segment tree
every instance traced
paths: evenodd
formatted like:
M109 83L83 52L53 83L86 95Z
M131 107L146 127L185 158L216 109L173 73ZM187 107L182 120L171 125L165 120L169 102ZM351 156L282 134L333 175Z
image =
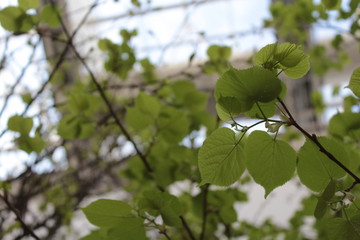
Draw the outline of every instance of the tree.
M97 74L74 42L76 35L91 12L100 3L95 0L76 29L71 32L64 20L65 12L53 1L41 6L37 0L18 1L18 6L6 7L0 11L1 26L11 34L5 39L6 44L20 37L27 37L29 46L33 51L29 60L29 66L41 42L51 39L59 44L60 52L54 56L47 54L49 70L47 78L35 92L23 92L21 97L25 105L24 110L8 119L6 128L0 136L12 131L16 149L36 158L23 172L2 181L0 199L2 203L0 234L2 238L22 239L28 237L35 239L52 239L66 234L64 227L69 225L76 211L83 211L88 221L97 228L80 239L146 239L151 235L156 239L227 239L245 236L249 239L308 239L302 229L306 225L304 217L315 217L313 228L317 239L358 239L360 235L360 219L357 196L360 181L359 154L359 101L360 67L353 71L348 87L355 95L344 99L344 111L336 113L329 122L327 136L320 136L306 130L296 118L286 103L287 87L283 79L288 76L293 82L307 74L311 65L313 74L322 75L332 68L342 68L347 54L342 48L343 37L337 34L331 43L337 57L336 61L327 59L324 45L317 45L302 49L308 39L308 28L300 27L329 19L328 10L336 12L339 18L353 22L348 34L358 42L359 17L356 13L360 1L351 0L347 9L340 2L323 0L319 5L309 0L298 0L286 5L276 0L270 7L272 17L264 26L276 28L281 38L291 33L289 42L269 44L257 51L251 59L251 66L245 69L236 69L231 64L231 47L212 45L207 50L208 60L197 67L205 74L219 76L214 92L217 116L210 115L206 107L209 95L198 90L193 82L198 76L185 70L179 75L158 77L155 65L147 58L139 59L131 43L137 34L136 30L121 29L121 43L99 38L98 47L107 57L103 64L104 70L113 78L124 81L117 85ZM247 193L241 189L241 185L253 180L264 187L266 197L276 188L298 177L301 183L312 191L311 196L304 198L302 207L291 219L291 228L282 228L267 220L260 226L239 220L233 204L247 201ZM295 134L280 134L280 130L295 131L304 137L303 146L297 151L289 144ZM14 85L10 87L0 115L4 113L9 98L17 95L16 88L26 72L26 66ZM120 190L124 192L122 199L102 197L83 206L90 197ZM320 112L323 105L322 96L317 93L312 98L313 107ZM240 124L238 119L245 115L257 122L248 126ZM137 90L135 95L119 96L114 89ZM46 161L51 163L50 171L38 171L37 167ZM0 68L6 68L9 64L6 46ZM179 181L185 187L176 195L170 192ZM136 70L136 66L140 67L140 81L136 83L131 75ZM54 152L63 149L62 161L57 162ZM267 131L249 131L260 124L264 125ZM202 134L206 130L206 139L202 145L197 143ZM131 1L135 7L141 7L141 1ZM35 116L28 112L35 109Z

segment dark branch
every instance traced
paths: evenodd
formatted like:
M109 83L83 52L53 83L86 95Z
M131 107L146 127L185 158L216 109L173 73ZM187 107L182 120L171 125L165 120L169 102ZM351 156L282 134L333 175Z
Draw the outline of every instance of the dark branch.
M11 204L7 196L6 191L4 195L0 194L0 197L4 202L9 210L11 210L15 215L17 220L21 225L22 228L24 232L24 234L28 234L30 235L37 240L41 240L40 239L34 232L24 221L21 217L19 213L15 207Z
M305 136L315 144L318 146L320 152L324 153L327 157L340 167L347 173L355 180L352 185L348 188L347 187L346 191L350 191L355 185L360 183L360 178L342 163L321 144L318 140L317 136L314 134L310 134L297 123L288 109L283 101L279 98L278 99L278 100L285 111L288 115L290 121L288 124L293 126L297 129Z

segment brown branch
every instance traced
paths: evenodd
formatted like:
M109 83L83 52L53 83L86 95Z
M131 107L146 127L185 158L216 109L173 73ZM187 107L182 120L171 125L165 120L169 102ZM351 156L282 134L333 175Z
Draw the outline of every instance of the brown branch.
M37 240L41 240L40 239L34 232L24 221L21 217L18 211L10 202L7 196L6 192L6 190L4 195L0 194L0 197L4 202L9 209L10 211L14 213L18 222L20 223L22 228L24 232L24 234L28 234L30 235Z
M354 179L354 181L350 187L345 190L345 191L349 192L356 185L360 183L360 178L343 164L320 143L316 135L315 134L311 134L301 127L295 120L283 101L279 98L278 99L278 100L285 111L288 114L289 120L288 124L293 126L297 129L305 136L310 140L316 145L318 146L320 152L324 153L327 157L341 168L347 173Z

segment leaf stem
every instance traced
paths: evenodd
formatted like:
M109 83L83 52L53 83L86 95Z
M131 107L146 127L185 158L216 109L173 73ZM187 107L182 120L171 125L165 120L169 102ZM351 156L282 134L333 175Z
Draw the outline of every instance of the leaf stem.
M256 104L264 119L267 120L267 118L261 108L259 104L258 103L257 101Z

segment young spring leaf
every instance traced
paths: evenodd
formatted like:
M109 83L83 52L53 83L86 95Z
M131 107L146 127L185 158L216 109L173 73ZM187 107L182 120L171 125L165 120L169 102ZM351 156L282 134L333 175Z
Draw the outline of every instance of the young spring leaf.
M348 220L344 218L333 218L328 220L326 229L328 233L328 238L326 239L333 240L356 240L360 239L360 214L350 217Z
M18 21L25 15L25 12L19 7L9 6L11 7L7 7L0 10L0 22L3 28L7 30L17 32L21 30L22 28L22 21Z
M328 184L329 180L333 179L337 179L345 176L346 172L326 156L324 153L320 152L318 147L314 143L307 139L307 140L300 150L298 156L298 162L297 171L300 179L302 183L312 190L318 192L322 191ZM342 164L347 165L349 161L347 153L342 146L340 142L326 137L319 137L318 140L324 147L326 149L339 160Z
M126 116L125 118L127 123L135 130L141 130L146 128L150 125L154 123L154 118L150 115L143 112L137 106L135 107L128 107L126 112Z
M267 45L261 49L257 52L254 58L256 64L259 65L263 65L265 69L266 68L273 68L274 64L276 63L274 59L274 57L278 44L277 42L272 44Z
M345 137L349 137L356 140L359 139L360 135L360 113L346 112L344 113L338 113L332 117L329 123L328 130L330 134L340 139L344 139Z
M136 106L144 113L148 114L154 117L155 117L159 114L161 107L159 100L156 97L140 92L136 98L135 101Z
M351 89L354 94L359 98L360 98L360 67L354 70L350 79L349 85L347 86L346 87Z
M86 216L90 223L100 227L108 227L115 226L119 224L119 220L126 218L132 217L131 211L132 209L127 203L120 201L116 200L104 199L99 199L86 207L82 209L82 210Z
M318 219L320 219L325 215L328 204L328 202L334 195L336 190L336 186L335 181L331 180L327 186L324 191L319 198L314 212L314 216Z
M19 115L15 115L11 117L10 117L8 121L8 129L14 131L18 132L23 135L28 135L33 126L33 122L32 118L28 117L23 117Z
M255 131L250 134L247 140L245 147L245 154L246 158L245 165L249 172L256 182L265 188L265 197L267 197L270 192L277 187L282 185L292 178L296 167L296 153L289 144L283 141L274 139L268 134L262 131Z
M19 148L24 151L28 153L34 152L39 153L44 149L45 145L45 143L42 138L38 135L37 135L34 137L30 137L26 135L21 135L20 137L16 139L16 142Z
M41 21L42 21L48 25L49 27L53 27L54 28L59 26L61 22L60 21L58 16L60 15L60 11L56 6L50 5L46 5L41 11L39 15Z
M321 1L323 5L324 5L326 9L331 10L337 7L339 2L339 0L323 0Z
M127 218L123 218L118 225L112 227L107 230L107 235L105 239L106 240L126 239L127 240L144 240L148 239L146 236L144 225L144 220L140 218L134 217L129 217Z
M189 121L185 113L175 108L167 107L162 109L157 120L157 122L159 130L159 136L170 142L178 142L180 141L187 135L189 127Z
M240 146L240 141L235 139L235 133L231 130L227 128L219 128L212 133L205 141L199 152L198 159L199 157L199 168L202 180L200 184L201 185L208 183L221 186L228 186L238 180L245 168L243 163L244 155L242 146Z
M39 5L39 0L18 0L18 3L21 8L26 11L27 10L33 8L37 8Z
M217 102L220 98L227 97L233 97L237 99L240 105L235 109L239 109L240 112L244 112L249 111L255 102L270 102L278 97L282 89L280 81L272 72L261 67L256 66L251 68L243 70L239 70L232 68L227 71L221 76L216 85L215 91L215 95ZM227 113L231 111L231 109L227 109Z
M277 47L274 57L281 65L287 68L296 67L294 66L298 65L305 56L305 54L300 50L296 44L288 43L284 43L280 45Z
M217 102L216 105L216 110L218 115L221 120L225 121L235 117L236 116L240 113L241 113L240 105L241 107L241 105L238 99L234 97L220 97Z
M279 64L279 66L284 72L287 76L294 79L299 78L305 75L308 71L310 69L309 56L304 53L296 44L288 43L284 43L280 45L279 45L276 51L274 58Z
M160 214L165 224L172 226L181 226L181 221L179 217L183 212L182 207L178 198L170 194L165 192L161 192L157 190L153 191L148 190L143 193L143 198L140 199L138 204L140 209L146 210L150 215L156 216Z

